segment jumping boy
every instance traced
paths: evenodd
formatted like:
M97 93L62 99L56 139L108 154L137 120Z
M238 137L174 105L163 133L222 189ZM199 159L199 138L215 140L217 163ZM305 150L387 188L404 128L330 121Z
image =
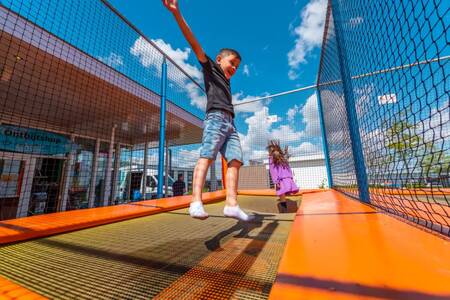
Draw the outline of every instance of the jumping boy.
M204 184L209 166L213 163L219 150L228 162L228 168L226 176L227 193L225 206L223 212L225 216L234 218L244 221L249 221L249 216L239 208L237 201L237 188L239 169L242 164L242 152L238 134L234 124L234 111L229 80L235 73L239 66L241 58L237 51L226 48L221 50L214 61L207 56L184 19L180 11L177 0L162 0L167 9L173 14L182 32L203 68L204 82L207 95L207 105L200 157L194 170L192 201L189 210L191 216L198 219L206 219L208 215L203 208L202 197L202 188Z

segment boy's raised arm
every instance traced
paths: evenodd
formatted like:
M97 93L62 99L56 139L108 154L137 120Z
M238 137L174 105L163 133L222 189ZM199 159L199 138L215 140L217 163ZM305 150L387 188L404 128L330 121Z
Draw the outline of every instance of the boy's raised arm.
M161 0L166 7L174 16L183 34L197 57L198 60L203 63L207 61L206 55L203 50L201 46L195 37L193 33L184 19L179 9L178 0Z

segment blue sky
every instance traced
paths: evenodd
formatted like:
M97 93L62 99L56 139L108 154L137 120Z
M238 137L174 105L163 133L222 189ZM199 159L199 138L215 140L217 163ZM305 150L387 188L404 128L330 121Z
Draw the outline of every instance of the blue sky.
M292 89L300 86L314 84L316 77L320 52L320 43L307 55L305 64L301 65L297 72L300 76L295 80L290 80L288 74L290 69L287 55L295 46L295 40L300 37L293 32L303 21L300 15L308 1L285 1L280 5L268 0L258 1L257 5L251 1L230 0L225 2L221 1L191 0L181 0L180 5L183 15L207 54L214 56L220 48L227 47L238 49L243 58L240 71L232 80L232 87L235 92L241 91L249 95L257 95L267 92L273 92ZM151 39L162 39L174 49L184 50L189 47L172 16L158 0L149 1L137 0L110 0L111 4ZM322 29L314 32L312 27L310 32L305 32L304 36L310 34L319 36L316 40L321 41ZM192 52L188 58L189 63L198 65ZM246 65L249 72L248 76L243 73ZM322 20L326 15L324 10ZM265 84L270 81L270 87Z
M180 0L180 6L184 16L207 54L213 58L222 47L236 48L243 57L240 68L232 80L232 90L235 103L266 95L311 85L316 82L325 15L326 0L288 1L275 5L273 1L263 0L259 2L230 0L225 3L221 1L191 0ZM87 1L75 2L68 0L55 1L51 0L5 0L5 5L63 39L158 93L160 89L160 76L161 56L156 55L154 49L99 1ZM236 125L240 134L245 160L267 157L265 147L269 139L275 138L290 146L294 155L301 155L322 152L316 97L313 90L237 107ZM165 8L160 0L109 0L113 6L193 77L198 81L202 81L200 66L172 16ZM205 106L206 100L203 94L184 78L179 77L178 71L172 73L169 65L169 92L169 99L197 115ZM193 163L198 157L199 144L178 149L176 156L189 158Z
M252 1L243 1L231 0L226 2L199 0L180 1L180 8L186 20L207 54L213 58L220 48L228 47L237 49L243 58L240 68L232 80L232 90L235 102L245 101L257 97L314 84L316 81L324 23L326 0L298 1L285 1L282 5L266 0L260 1L256 4ZM316 98L312 89L310 91L243 106L237 108L236 125L241 135L241 143L244 150L245 159L266 157L264 147L270 138L277 138L300 154L321 152L320 125L317 117ZM172 16L159 1L127 0L129 1L111 0L111 4L147 36L154 41L183 67L196 73L200 66ZM275 122L267 122L268 115L275 116ZM195 157L198 147L193 147L191 156Z
M252 1L230 0L226 2L199 0L180 0L181 11L206 52L213 57L221 47L237 48L243 58L240 69L232 79L232 89L235 103L266 95L314 84L317 76L325 15L326 0L293 0L275 4L270 0ZM153 91L160 93L162 56L100 1L44 0L1 0L3 4L92 56L97 58ZM363 5L355 8L351 2L344 2L344 7L348 63L353 76L378 70L411 64L450 54L441 16L447 14L446 5L440 5L436 11L432 4L425 9L426 13L419 13L424 9L409 2L405 10L415 12L405 15L403 10L394 9L399 3L387 3L376 10L368 9ZM363 143L369 147L383 141L383 120L398 120L395 116L407 107L413 111L410 122L418 122L426 136L433 138L438 133L443 141L448 136L448 130L431 129L431 124L448 124L448 96L445 88L448 77L443 64L435 63L408 68L363 78L353 81ZM240 134L245 161L267 157L265 147L269 139L275 138L290 146L291 153L297 156L322 152L316 97L312 90L236 107L236 125ZM200 67L172 16L159 0L111 0L111 4L193 77L202 82ZM169 67L169 99L194 114L201 115L206 103L204 95L175 69ZM191 166L199 156L199 144L185 147L178 147L174 153L179 164ZM341 116L332 110L336 105L330 104L324 115L332 123ZM336 51L330 47L330 69L337 63ZM394 95L396 100L381 105L379 96ZM381 14L387 20L404 20L408 22L375 22Z

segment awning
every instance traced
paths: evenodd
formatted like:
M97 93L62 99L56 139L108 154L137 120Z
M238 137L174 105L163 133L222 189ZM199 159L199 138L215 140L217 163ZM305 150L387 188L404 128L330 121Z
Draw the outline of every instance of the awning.
M0 122L62 133L109 140L113 126L116 127L116 142L132 145L148 142L157 141L159 137L160 96L101 62L5 8L0 7ZM200 143L202 133L202 120L172 103L167 102L167 125L166 135L170 145L178 145Z

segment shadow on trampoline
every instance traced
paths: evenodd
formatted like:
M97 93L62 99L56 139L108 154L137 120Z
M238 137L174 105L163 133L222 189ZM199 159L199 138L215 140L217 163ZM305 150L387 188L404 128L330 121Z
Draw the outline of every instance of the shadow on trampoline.
M278 212L282 214L285 213L296 213L299 207L297 201L287 198L286 201L279 201L277 204Z
M234 257L230 263L222 270L217 270L214 280L210 280L208 285L196 293L195 297L199 299L206 299L220 289L222 299L229 299L233 297L237 291L243 289L249 284L253 285L254 290L268 295L272 285L271 283L262 281L256 281L246 277L246 275L255 263L260 254L279 225L277 220L264 224L264 215L257 215L254 222L239 222L227 230L223 231L210 240L204 243L212 250L217 250L233 251L231 248L237 247L235 243L244 243L250 239L252 240L246 245L244 249L240 250L238 255ZM240 232L234 237L243 237L243 239L236 240L232 246L225 249L220 248L220 239L229 234L240 229ZM250 231L264 225L255 237L249 237L248 234ZM213 253L218 253L218 251L214 251Z
M166 207L156 205L152 205L140 203L136 203L130 202L131 203L126 203L126 205L138 206L150 208L159 208L163 209Z
M49 239L44 239L42 240L37 240L37 243L53 248L62 250L64 251L86 256L99 258L135 266L137 267L144 266L153 269L165 269L165 271L176 274L183 274L191 268L182 264L170 264L164 260L158 260L136 256L131 254L116 253L108 249L97 249L93 247L89 247L72 243Z
M249 233L253 230L262 226L264 221L266 217L271 217L275 215L261 214L254 214L251 222L238 221L237 223L228 229L218 233L218 234L204 243L207 249L211 251L215 251L217 250L221 251L223 250L220 246L220 241L225 237L233 233L238 231L238 233L232 237L236 238L247 238L257 240L267 241L278 225L278 220L271 220L272 222L267 225L266 228L255 237L249 236Z
M0 228L4 228L13 230L21 232L31 232L35 231L33 229L21 226L12 224L10 224L3 222L4 223L0 223Z

